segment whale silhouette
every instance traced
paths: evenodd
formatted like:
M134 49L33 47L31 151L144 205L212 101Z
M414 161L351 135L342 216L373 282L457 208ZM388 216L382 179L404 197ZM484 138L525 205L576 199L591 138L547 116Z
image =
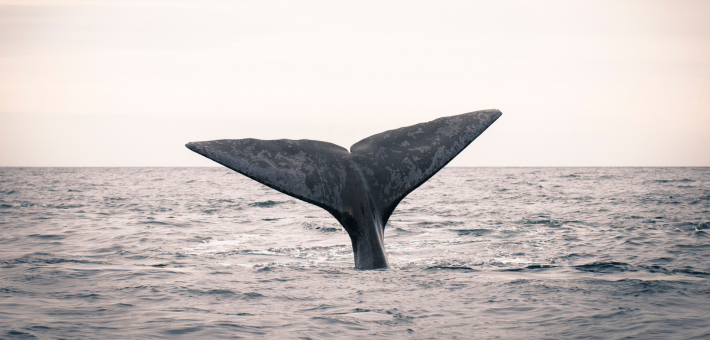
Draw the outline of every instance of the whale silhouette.
M324 209L337 219L350 236L354 254L355 268L360 269L376 269L390 267L384 247L384 229L389 218L401 200L438 172L502 115L499 110L483 110L440 118L432 121L387 131L366 138L350 146L350 151L333 143L311 140L270 140L246 139L193 142L186 144L187 148L252 179L276 190Z

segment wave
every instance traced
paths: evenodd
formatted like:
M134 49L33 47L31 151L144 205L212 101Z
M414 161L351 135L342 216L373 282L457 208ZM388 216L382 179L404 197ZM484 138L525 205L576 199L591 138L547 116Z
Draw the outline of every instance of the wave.
M463 221L422 221L420 222L413 223L416 225L421 226L432 226L439 227L437 226L455 225L459 225L467 223ZM441 213L440 216L442 216Z
M686 178L682 179L661 179L653 180L650 182L657 183L688 183L695 182L695 180Z
M516 268L504 269L500 271L511 272L534 271L539 270L546 269L557 268L560 266L549 265L533 264L534 265L529 265L525 267L520 268Z
M314 230L327 233L331 233L343 231L344 230L340 227L334 224L330 224L314 222L304 222L301 224L304 229L310 230Z
M426 268L426 270L443 270L472 271L477 271L477 270L467 266L451 266L441 265L437 265L435 266L431 266Z
M138 223L140 224L157 225L166 225L164 226L175 225L173 224L160 221L153 220L150 220L146 221L142 221Z
M562 225L568 221L562 221L549 218L543 218L537 219L533 218L530 218L521 220L522 225L523 224L527 224L538 225L538 224L545 225L552 227L558 227ZM575 221L570 221L573 222L577 222Z
M279 204L287 203L289 201L276 201L268 200L266 201L249 203L249 206L256 207L269 208Z
M615 262L596 262L588 264L578 265L572 267L578 270L587 272L602 273L620 272L629 271L637 271L630 268L630 264L619 262Z
M626 263L609 261L611 262L597 262L586 264L573 266L571 267L580 271L596 273L609 273L632 272L638 272L640 271L652 273L657 273L669 275L680 274L696 276L710 276L710 272L704 271L689 267L669 269L659 265L633 265Z
M450 230L456 232L461 236L467 235L476 236L482 236L494 232L493 230L487 229L453 229L455 230Z
M90 264L102 264L105 262L97 261L93 261L78 259L54 257L50 254L46 253L31 253L18 258L0 261L3 265L11 266L25 264L56 264L67 263Z
M27 236L29 237L42 239L53 240L59 240L64 239L68 236L64 235L48 234L31 234Z
M187 291L192 294L199 295L214 295L226 297L229 296L234 296L238 295L238 294L228 289L209 289L203 290L195 289L191 289Z

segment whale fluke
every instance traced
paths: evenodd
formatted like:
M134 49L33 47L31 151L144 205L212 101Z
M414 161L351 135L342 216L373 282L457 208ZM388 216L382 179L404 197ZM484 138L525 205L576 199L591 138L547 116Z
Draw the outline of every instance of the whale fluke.
M355 258L355 267L359 269L372 269L385 268L389 266L384 246L384 228L391 214L402 199L439 171L502 115L499 110L484 110L440 118L432 121L383 132L366 138L351 146L350 151L332 143L310 140L261 140L255 139L221 140L187 143L186 147L235 171L283 193L323 208L336 218L348 233L351 239Z

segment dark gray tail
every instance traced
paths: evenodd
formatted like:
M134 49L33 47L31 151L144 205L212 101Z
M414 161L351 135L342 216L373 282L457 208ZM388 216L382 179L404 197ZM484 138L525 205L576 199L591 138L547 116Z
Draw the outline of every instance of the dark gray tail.
M388 266L384 245L384 227L395 208L404 197L438 172L502 115L499 110L485 110L441 118L428 122L388 131L368 137L352 145L350 151L331 143L308 140L261 140L255 139L221 140L187 143L188 148L231 169L283 193L323 208L334 216L350 235L355 255L356 268L365 269L383 268Z

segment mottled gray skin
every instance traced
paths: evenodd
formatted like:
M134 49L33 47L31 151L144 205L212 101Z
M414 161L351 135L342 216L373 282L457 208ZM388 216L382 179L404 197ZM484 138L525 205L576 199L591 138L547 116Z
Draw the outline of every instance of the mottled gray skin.
M323 208L335 217L348 233L351 239L355 258L355 267L359 269L374 269L389 267L384 245L384 228L391 214L402 199L439 171L502 115L499 110L483 110L438 119L373 135L354 144L350 151L331 143L309 140L261 140L255 139L221 140L187 143L186 147L235 171L283 193Z

